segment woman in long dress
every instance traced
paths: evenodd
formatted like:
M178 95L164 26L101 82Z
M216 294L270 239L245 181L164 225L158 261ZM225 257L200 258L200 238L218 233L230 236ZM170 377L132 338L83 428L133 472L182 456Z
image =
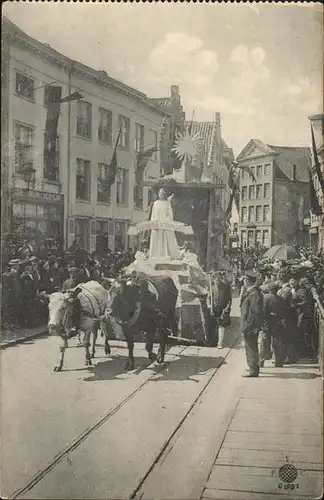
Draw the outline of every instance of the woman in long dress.
M167 229L152 229L151 232L149 254L149 258L167 258L176 259L180 258L180 252L174 231ZM167 198L166 192L163 188L159 190L159 199L154 202L152 210L151 221L158 221L162 222L173 221L173 213L170 199Z

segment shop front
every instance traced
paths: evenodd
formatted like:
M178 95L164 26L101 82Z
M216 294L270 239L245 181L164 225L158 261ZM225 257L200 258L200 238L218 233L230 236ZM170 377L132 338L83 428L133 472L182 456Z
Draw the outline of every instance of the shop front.
M35 190L30 189L28 190L17 188L13 188L11 192L11 233L18 233L39 242L47 239L60 240L63 238L63 213L64 199L63 195Z

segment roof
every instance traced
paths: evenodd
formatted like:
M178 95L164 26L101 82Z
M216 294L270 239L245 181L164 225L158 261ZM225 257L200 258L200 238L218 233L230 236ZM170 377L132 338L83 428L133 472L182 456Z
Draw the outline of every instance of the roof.
M213 159L213 155L217 147L217 135L216 122L207 122L187 121L186 124L187 127L192 126L191 131L192 135L198 134L202 140L205 149L204 154L204 162L206 166L210 165ZM223 150L228 150L230 149L226 143L222 138L221 141L221 146Z
M310 148L306 147L278 146L267 144L258 139L251 139L238 156L236 160L255 160L264 156L273 155L275 168L275 174L278 179L292 180L296 180L302 182L309 182L310 152ZM296 175L295 179L293 175L293 166L296 165Z
M72 64L74 70L82 72L95 79L98 84L108 86L114 89L138 100L143 104L146 105L161 114L167 114L166 110L153 100L147 97L147 95L142 92L127 85L120 81L108 76L105 70L96 70L78 61L73 60L52 48L49 44L41 42L27 34L7 18L3 15L2 22L2 34L12 36L13 41L21 41L32 48L49 56L56 60L60 64L71 68Z
M170 97L166 97L164 98L151 98L150 100L154 103L162 108L171 108L172 106L172 102Z
M276 155L275 161L276 169L276 177L290 180L296 180L302 182L309 182L310 154L310 148L306 147L290 147L267 145ZM296 165L296 178L293 179L293 166Z

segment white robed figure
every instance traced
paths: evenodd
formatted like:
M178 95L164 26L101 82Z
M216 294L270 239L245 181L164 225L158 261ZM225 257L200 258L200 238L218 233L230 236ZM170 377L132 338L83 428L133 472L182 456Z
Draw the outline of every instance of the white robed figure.
M170 229L164 229L152 229L151 232L149 252L149 258L156 259L166 259L164 258L176 259L180 259L180 250L176 238L175 232ZM158 195L159 197L154 203L152 209L151 220L162 222L173 221L173 212L171 204L171 198L173 197L168 198L165 190L161 188Z

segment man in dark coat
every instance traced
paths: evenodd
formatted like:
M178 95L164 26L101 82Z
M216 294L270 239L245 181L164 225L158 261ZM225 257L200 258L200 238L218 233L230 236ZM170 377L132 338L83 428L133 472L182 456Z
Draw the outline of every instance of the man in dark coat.
M283 298L277 295L279 287L275 282L268 285L268 293L264 297L264 321L263 330L264 334L268 336L272 345L274 356L275 367L282 367L285 359L284 353L283 342L284 318L284 303Z
M217 347L221 349L223 346L225 332L225 328L230 324L230 313L232 301L231 285L226 280L225 275L220 271L216 276L216 280L212 284L211 296L209 297L208 304L210 311L210 315L208 327L208 345L215 345L217 340Z
M249 369L247 374L241 375L244 377L259 377L259 363L258 340L258 334L263 325L263 296L260 287L260 282L256 280L258 277L253 271L245 271L245 279L248 287L242 299L241 306L241 331L244 337L246 356L248 367Z

